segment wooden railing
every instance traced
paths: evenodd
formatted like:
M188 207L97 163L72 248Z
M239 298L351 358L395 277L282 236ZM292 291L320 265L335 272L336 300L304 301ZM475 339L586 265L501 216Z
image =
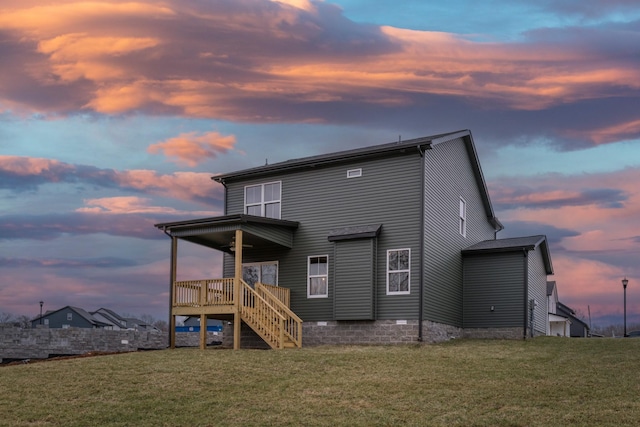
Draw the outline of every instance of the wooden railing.
M255 283L255 290L242 280L240 280L240 293L239 310L243 320L263 339L273 348L283 348L287 346L302 347L302 320L289 309L289 289L259 283ZM174 282L173 307L195 307L216 306L234 306L236 302L234 298L234 278L226 278L222 279L211 279Z
M288 339L295 344L298 348L302 348L302 320L290 309L288 304L289 300L289 289L256 283L255 290L265 301L275 308L280 315L284 317L284 332ZM286 306L283 301L286 300Z
M284 348L285 340L284 316L280 315L278 311L245 282L241 279L241 311L242 319L263 339L273 348L281 349Z
M174 286L173 303L173 307L195 307L211 305L234 305L234 299L233 293L234 283L234 278L225 278L223 279L212 279L185 281L175 282Z
M265 284L259 282L255 284L255 290L260 293L264 291L268 291L272 295L282 302L286 307L290 307L290 289L288 288Z

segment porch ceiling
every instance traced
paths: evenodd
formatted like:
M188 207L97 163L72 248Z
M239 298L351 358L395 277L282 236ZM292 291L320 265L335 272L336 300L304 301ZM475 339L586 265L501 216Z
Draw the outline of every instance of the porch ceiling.
M171 236L187 241L229 253L233 252L232 245L235 237L235 233L238 229L243 231L243 246L259 249L271 247L277 245L289 248L293 247L293 235L299 224L298 222L259 217L249 215L239 214L167 223L156 224L155 226Z

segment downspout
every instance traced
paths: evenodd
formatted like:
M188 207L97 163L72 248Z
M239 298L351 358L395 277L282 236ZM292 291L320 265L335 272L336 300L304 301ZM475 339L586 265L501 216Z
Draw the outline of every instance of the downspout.
M528 291L529 284L528 271L528 250L523 247L524 273L524 321L523 338L526 339L527 337L527 328L529 315L529 311L528 304L529 306Z
M425 153L419 144L417 148L420 155L420 161L421 165L420 169L421 173L420 182L421 194L420 201L420 234L419 257L419 302L418 306L419 310L418 337L419 342L423 342L423 322L424 316L423 311L424 307L424 303L423 299L424 295L424 261L425 229L425 171Z

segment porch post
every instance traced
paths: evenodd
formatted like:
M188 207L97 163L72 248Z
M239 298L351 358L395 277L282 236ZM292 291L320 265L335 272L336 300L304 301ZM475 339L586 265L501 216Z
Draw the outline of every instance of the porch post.
M177 238L171 235L171 249L170 272L169 312L169 346L171 349L175 349L176 335L175 328L176 324L175 317L173 313L174 295L174 290L177 274L177 251L178 247L177 242Z
M207 317L205 314L201 314L200 319L200 349L205 351L206 347L207 325Z
M242 270L243 237L243 233L241 229L237 229L235 232L235 273L234 282L235 288L234 292L235 298L234 329L234 350L240 349L241 343L240 344L241 336L241 310L243 294L243 290L241 286Z

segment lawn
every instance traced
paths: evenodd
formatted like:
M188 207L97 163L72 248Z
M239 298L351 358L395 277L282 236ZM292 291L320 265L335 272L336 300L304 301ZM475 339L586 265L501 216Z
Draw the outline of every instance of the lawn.
M129 353L0 367L0 426L339 426L497 426L640 425L640 339L569 339L544 337L526 341L460 340L434 345L320 347L281 351L261 350L182 349Z

